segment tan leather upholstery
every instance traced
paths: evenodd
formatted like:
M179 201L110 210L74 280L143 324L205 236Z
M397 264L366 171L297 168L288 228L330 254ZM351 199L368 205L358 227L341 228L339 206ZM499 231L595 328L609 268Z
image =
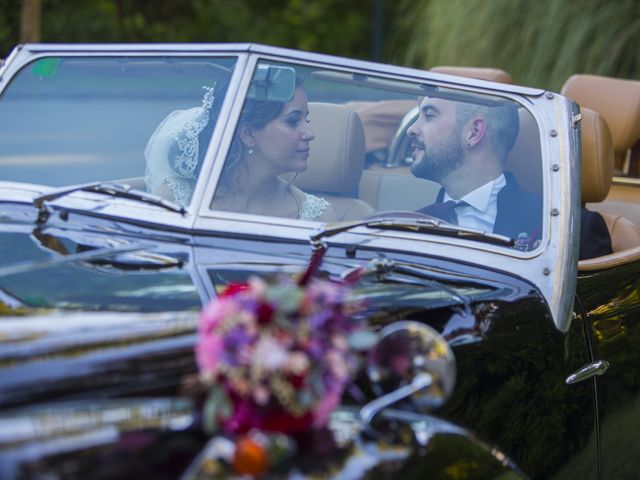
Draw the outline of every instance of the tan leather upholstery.
M612 137L607 124L602 116L587 108L582 108L581 132L582 162L582 202L600 202L605 199L609 191L613 174L614 162L614 154Z
M437 66L430 69L432 72L459 76L510 84L513 83L510 74L500 69L476 67L443 66Z
M581 107L582 119L581 123L582 133L582 202L601 202L606 198L610 188L614 164L614 150L613 141L606 121L597 113L587 108ZM627 250L633 250L640 246L640 229L629 220L619 215L600 212L606 223L611 239L613 254L598 258L579 262L579 270L594 270L604 268L610 268L620 263L624 258L628 259L633 257L619 257L618 253Z
M587 208L601 212L621 215L630 220L636 225L640 225L640 185L636 185L632 183L627 184L617 183L615 177L608 195L604 202L598 203L588 203Z
M640 246L640 228L628 219L621 216L617 215L600 212L606 223L611 236L612 248L613 252L617 252L634 248Z
M562 88L561 93L576 101L582 107L586 107L599 113L606 121L610 129L616 157L625 157L628 149L632 147L640 136L640 81L627 80L594 75L578 74L570 77Z
M325 103L309 103L311 127L316 137L312 142L307 170L292 179L294 184L306 192L317 194L327 199L335 210L339 220L349 220L363 217L374 212L373 208L364 201L351 197L357 190L364 166L365 142L363 125L358 115L344 106Z
M579 270L593 270L611 267L637 259L637 255L626 252L634 252L640 248L640 234L638 226L619 214L627 210L634 210L639 207L634 199L628 202L614 202L608 194L615 165L622 166L628 150L633 146L640 136L640 81L627 80L594 75L578 74L569 78L560 92L580 104L583 117L582 126L583 170L582 196L583 202L596 202L587 206L599 212L604 218L610 233L614 254L592 260L579 262ZM609 139L598 121L588 119L589 109L596 111L601 115L610 131ZM594 136L585 135L590 129L595 131ZM603 157L608 149L607 158Z
M613 268L630 263L640 261L640 246L638 246L633 248L616 252L612 254L588 260L583 260L578 263L578 271L596 271L606 269Z
M372 152L378 150L385 150L389 148L398 129L398 126L407 113L419 104L417 100L386 100L382 101L353 101L345 103L344 106L358 113L363 123L365 134L365 146L366 152Z

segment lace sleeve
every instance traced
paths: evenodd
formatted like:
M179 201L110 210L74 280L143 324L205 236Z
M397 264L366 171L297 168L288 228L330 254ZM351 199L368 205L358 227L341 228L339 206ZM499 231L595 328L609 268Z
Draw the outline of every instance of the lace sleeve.
M313 195L305 194L305 199L300 209L299 219L304 220L308 220L312 221L317 220L321 217L330 204L326 199Z

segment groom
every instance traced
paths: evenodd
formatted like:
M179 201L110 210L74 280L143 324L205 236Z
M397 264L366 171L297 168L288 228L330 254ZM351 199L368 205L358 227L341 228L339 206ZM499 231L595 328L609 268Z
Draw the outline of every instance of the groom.
M442 187L434 204L424 207L417 211L441 218L451 223L508 236L516 241L516 247L525 250L535 248L542 232L542 203L540 197L523 191L512 174L503 171L507 156L514 144L519 131L519 119L517 110L513 102L507 100L490 104L465 103L437 97L424 97L420 104L419 118L409 127L407 132L411 139L414 160L411 169L414 176L439 182Z
M434 204L421 208L418 212L438 217L455 224L507 236L515 240L515 249L530 250L538 245L542 230L542 198L521 190L513 174L503 171L506 159L515 142L519 129L519 115L512 101L467 103L439 97L425 97L421 100L419 117L407 130L413 150L412 172L415 176L435 181L442 185ZM581 211L580 260L598 257L612 253L610 234L600 213L590 211L583 207Z

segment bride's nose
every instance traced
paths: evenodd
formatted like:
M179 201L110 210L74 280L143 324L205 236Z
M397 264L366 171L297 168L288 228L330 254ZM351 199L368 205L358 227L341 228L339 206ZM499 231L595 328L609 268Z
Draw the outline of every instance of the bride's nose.
M310 127L311 126L306 125L303 130L301 134L301 138L305 141L309 142L313 140L315 137L315 135L313 131Z

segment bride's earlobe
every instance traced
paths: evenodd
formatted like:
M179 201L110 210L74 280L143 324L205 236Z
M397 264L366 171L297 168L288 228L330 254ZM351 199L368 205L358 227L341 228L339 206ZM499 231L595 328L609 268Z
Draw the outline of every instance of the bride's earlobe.
M255 146L255 139L253 135L253 129L248 125L244 125L240 127L239 136L241 141L245 147L249 150L253 150Z

